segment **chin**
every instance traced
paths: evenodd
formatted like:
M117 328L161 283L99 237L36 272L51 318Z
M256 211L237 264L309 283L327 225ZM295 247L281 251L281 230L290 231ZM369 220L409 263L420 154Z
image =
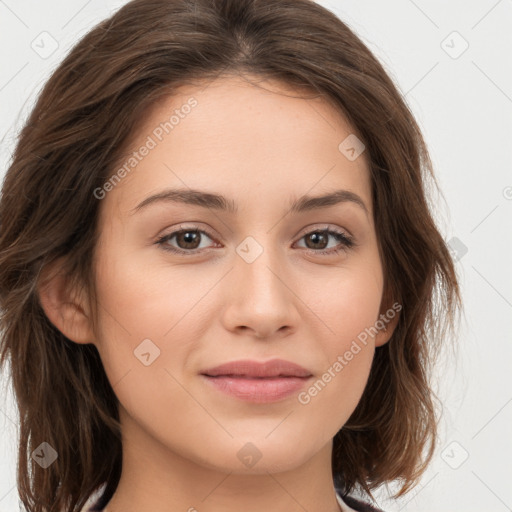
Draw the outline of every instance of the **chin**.
M235 438L223 443L212 441L200 455L201 465L220 471L250 475L283 472L292 470L303 464L322 448L322 444L307 446L299 436L286 435L286 438L276 435L274 439L266 438L268 431L263 436L253 437L246 435L243 439Z

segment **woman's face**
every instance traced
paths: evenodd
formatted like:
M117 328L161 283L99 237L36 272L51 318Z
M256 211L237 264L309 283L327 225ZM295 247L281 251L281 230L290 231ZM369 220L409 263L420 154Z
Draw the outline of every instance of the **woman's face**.
M240 473L292 469L326 448L356 407L367 381L375 346L388 340L388 332L369 337L368 330L378 324L383 287L383 276L373 219L370 182L365 152L344 119L322 100L306 100L284 96L294 92L267 81L264 90L237 79L223 79L201 87L185 87L150 110L129 150L136 153L115 181L95 193L101 200L100 235L96 256L100 327L95 341L119 403L124 438L133 445L159 447L159 454L172 453L202 466ZM214 367L242 360L261 363L278 359L301 366L304 372L295 372L285 365L264 368L241 364L214 372ZM310 199L343 190L336 200L314 201Z

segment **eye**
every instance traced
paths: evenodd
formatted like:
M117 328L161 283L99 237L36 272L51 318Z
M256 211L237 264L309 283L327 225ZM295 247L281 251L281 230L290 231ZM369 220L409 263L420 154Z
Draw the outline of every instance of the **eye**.
M200 247L200 243L205 234L207 238L212 238L206 231L195 228L185 228L165 235L159 238L156 243L160 245L164 250L175 253L186 255L192 255L196 252L190 252L200 249L204 249L204 247ZM168 244L173 238L176 238L177 247Z
M301 237L300 240L305 239L308 252L318 255L329 255L336 254L349 249L356 245L352 237L341 231L326 228L311 231ZM206 247L201 247L201 243L205 237L212 240L213 236L206 231L193 226L192 228L183 228L162 236L156 241L157 245L161 246L163 250L177 254L188 256L193 256ZM337 245L329 247L329 238L334 239ZM174 240L178 247L169 243Z
M302 236L300 240L305 239L308 252L321 255L336 254L351 248L355 245L355 243L352 237L341 231L325 228L327 229L322 229L311 231ZM329 245L329 237L333 238L338 244L326 249Z

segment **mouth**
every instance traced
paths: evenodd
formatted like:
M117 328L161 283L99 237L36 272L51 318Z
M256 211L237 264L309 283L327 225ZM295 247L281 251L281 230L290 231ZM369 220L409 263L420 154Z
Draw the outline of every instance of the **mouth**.
M308 377L313 376L311 372L303 367L295 363L281 359L274 359L266 362L261 362L250 360L241 360L225 363L220 365L203 371L201 374L211 377L217 377L221 376L254 378L291 377Z
M238 399L254 403L265 403L281 401L299 391L313 375L310 371L297 364L281 359L275 359L265 362L243 360L226 363L201 372L201 376L215 389Z

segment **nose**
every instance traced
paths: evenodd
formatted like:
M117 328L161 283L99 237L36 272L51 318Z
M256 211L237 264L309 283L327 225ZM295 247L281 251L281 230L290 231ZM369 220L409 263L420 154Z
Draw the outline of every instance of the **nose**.
M284 337L296 331L300 317L298 307L300 290L296 290L298 284L293 282L293 275L278 258L276 252L266 248L254 259L245 257L243 246L234 259L234 267L225 283L225 302L226 306L223 313L223 321L225 328L231 331L252 336L259 339L269 339L273 337ZM250 251L256 248L248 246Z

